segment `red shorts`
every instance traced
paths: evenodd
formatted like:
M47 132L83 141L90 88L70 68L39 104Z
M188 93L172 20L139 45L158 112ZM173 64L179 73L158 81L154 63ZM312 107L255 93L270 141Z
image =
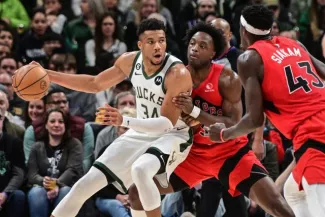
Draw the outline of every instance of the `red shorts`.
M325 184L325 111L321 111L308 118L302 123L299 126L296 130L293 141L294 148L296 161L297 163L293 171L293 176L295 180L300 187L300 190L302 190L302 177L304 177L309 185L319 183Z
M174 174L184 182L191 188L203 181L210 178L214 177L220 180L221 184L226 188L232 196L236 196L240 194L240 192L248 196L250 187L261 178L267 176L267 172L255 155L250 149L247 144L247 139L238 144L238 140L233 142L230 147L238 147L235 152L233 152L231 156L221 154L217 152L213 152L213 147L212 149L210 154L206 156L205 151L199 152L202 146L194 143L188 157L175 169ZM216 149L222 148L223 144L216 144L213 146L218 146ZM174 188L172 181L171 183Z

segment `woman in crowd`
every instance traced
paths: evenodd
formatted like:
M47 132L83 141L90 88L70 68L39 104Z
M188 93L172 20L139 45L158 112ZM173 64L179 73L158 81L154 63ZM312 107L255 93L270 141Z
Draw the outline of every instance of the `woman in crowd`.
M24 112L25 116L25 123L24 125L26 130L32 123L32 122L36 122L42 120L44 116L45 112L45 99L40 99L42 100L38 100L27 102L27 104Z
M102 65L103 69L110 67L114 62L116 58L127 51L126 43L120 41L119 34L119 27L116 16L112 13L105 13L99 20L95 30L95 39L89 40L86 45L86 56L90 67L91 66L95 66L96 63L106 62L108 66L103 66ZM101 61L101 59L105 59L105 61Z
M39 142L35 143L32 147L28 163L28 183L31 188L28 194L28 201L30 212L30 217L42 217L49 216L49 214L65 196L69 191L74 183L81 177L83 172L82 159L82 145L78 140L71 137L69 129L68 120L65 114L60 109L50 109L45 116L45 124L41 133Z

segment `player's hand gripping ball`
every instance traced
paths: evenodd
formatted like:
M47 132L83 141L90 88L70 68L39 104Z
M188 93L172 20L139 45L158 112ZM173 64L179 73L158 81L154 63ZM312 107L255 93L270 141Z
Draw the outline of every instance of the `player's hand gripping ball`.
M108 105L105 105L105 106L98 108L96 114L96 122L101 124L104 125L108 125L119 126L121 125L123 121L123 117L119 111L119 110Z
M12 83L13 88L17 95L22 99L26 101L31 101L40 99L47 94L50 85L50 81L49 76L45 69L38 63L33 61L33 62L20 68L15 72L12 78L13 82Z

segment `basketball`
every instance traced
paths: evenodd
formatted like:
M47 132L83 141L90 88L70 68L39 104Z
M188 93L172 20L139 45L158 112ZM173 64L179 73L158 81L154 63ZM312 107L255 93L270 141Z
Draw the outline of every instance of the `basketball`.
M14 90L20 98L26 101L30 101L37 100L41 99L44 95L46 95L50 85L50 80L48 75L45 69L39 65L31 64L22 67L17 70L13 77L12 85L14 89Z

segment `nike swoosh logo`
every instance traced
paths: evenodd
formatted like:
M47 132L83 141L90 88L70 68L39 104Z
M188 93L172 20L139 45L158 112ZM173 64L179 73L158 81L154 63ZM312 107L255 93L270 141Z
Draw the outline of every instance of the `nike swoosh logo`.
M139 73L135 72L135 75L142 75L142 73Z

